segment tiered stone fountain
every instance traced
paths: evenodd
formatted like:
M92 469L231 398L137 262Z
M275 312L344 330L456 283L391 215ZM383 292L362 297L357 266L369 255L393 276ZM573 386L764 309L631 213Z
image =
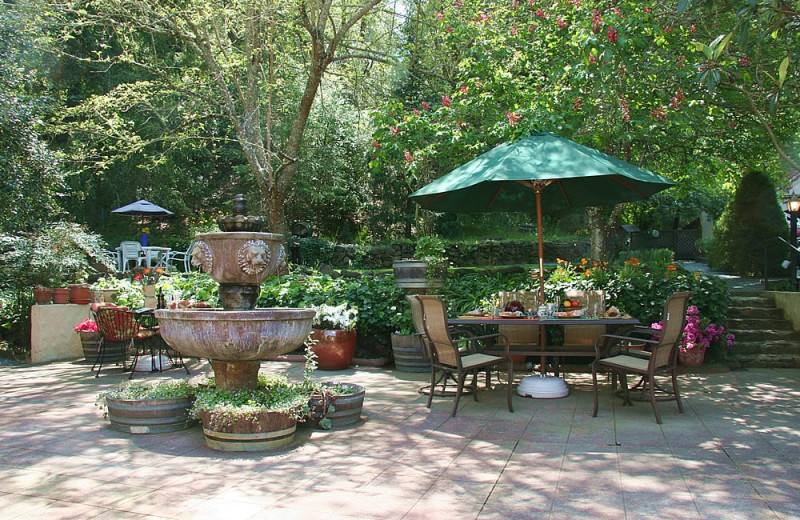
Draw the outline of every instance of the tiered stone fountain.
M199 267L221 285L219 291L222 309L159 309L155 314L159 322L162 337L170 346L185 355L210 359L217 388L228 390L256 388L261 360L269 356L285 354L299 347L309 335L315 311L311 309L271 308L256 308L261 283L271 275L286 267L286 259L283 235L261 232L266 223L264 217L246 216L243 196L237 195L234 204L234 216L218 217L217 222L222 232L197 234L191 257L192 265Z

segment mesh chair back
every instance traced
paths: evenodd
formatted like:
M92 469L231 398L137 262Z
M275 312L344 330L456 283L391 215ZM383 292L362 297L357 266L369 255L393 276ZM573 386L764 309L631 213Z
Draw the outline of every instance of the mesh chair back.
M678 292L671 295L665 303L663 319L663 329L660 337L659 344L660 348L656 349L655 354L656 357L652 360L656 368L674 363L677 356L678 347L680 343L686 324L686 317L690 292ZM665 345L667 348L660 347Z
M406 295L406 298L411 308L412 318L415 330L419 335L422 345L422 351L424 359L429 360L432 358L430 341L429 341L425 332L423 314L423 310L421 302L416 297L416 295Z
M132 341L139 330L139 326L132 312L115 308L102 307L97 309L95 316L100 335L107 341L122 342Z
M449 366L460 367L460 356L458 351L451 338L447 321L446 307L443 301L436 296L417 295L416 297L421 304L423 310L424 324L425 331L431 347L432 360L436 363Z

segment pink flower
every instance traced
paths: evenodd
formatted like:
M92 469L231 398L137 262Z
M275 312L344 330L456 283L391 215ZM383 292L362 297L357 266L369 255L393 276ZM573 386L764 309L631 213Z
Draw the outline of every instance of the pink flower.
M510 33L515 36L518 35L518 31L519 32L517 27L515 23L511 28Z
M415 108L414 107L413 112L414 114L418 116L421 114L419 110Z
M538 8L535 12L535 15L538 17L545 17L543 10L539 9Z
M596 64L597 62L598 61L596 56L594 55L590 55L589 58L589 63L592 65Z
M462 85L460 88L461 93L466 94L468 93L469 89L466 85Z
M86 318L76 326L73 330L77 332L98 332L98 327L96 322L88 318Z
M456 0L453 5L458 8L461 7L462 7L462 2L458 0Z
M414 158L412 154L408 151L404 151L404 155L405 159L409 162L413 162L414 160Z
M431 110L430 109L430 107L428 103L424 101L422 103L422 108L427 111Z
M446 95L443 95L442 98L442 103L445 107L449 107L451 106L451 102L450 98Z
M447 27L447 32L449 33L453 33L454 29L452 26L448 26L450 27Z
M390 127L390 133L393 135L400 135L402 134L402 130L395 126L391 126L393 127Z
M557 20L557 25L559 30L563 30L567 28L568 25L566 21L561 17L560 16Z
M383 146L377 141L373 141L373 147L377 149L379 149Z
M521 115L515 112L506 112L506 116L508 119L509 123L512 127L516 126L520 119L521 119Z
M444 16L445 15L441 12L437 11L436 10L435 15L439 20L443 20Z
M618 34L615 28L611 26L609 26L607 32L608 41L611 43L616 43L618 40Z

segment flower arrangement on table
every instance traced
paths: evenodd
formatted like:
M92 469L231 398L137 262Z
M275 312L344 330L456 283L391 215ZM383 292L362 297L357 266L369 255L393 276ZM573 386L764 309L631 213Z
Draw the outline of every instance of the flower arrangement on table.
M731 333L725 333L725 327L711 322L707 319L701 319L698 307L694 305L690 305L687 309L687 323L684 329L684 334L679 348L681 353L685 353L693 349L699 349L704 350L710 347L721 345L724 339L728 347L736 346L735 335ZM652 324L653 329L663 329L663 321Z
M358 310L356 308L350 307L348 303L343 303L339 305L333 305L323 304L318 306L312 305L312 307L316 312L312 322L312 326L318 329L333 330L351 330L356 327Z
M98 327L96 321L86 318L78 324L73 330L78 333L83 332L98 332Z
M137 270L132 278L133 281L140 282L144 285L155 285L164 273L164 269L160 267L155 268L145 267L140 272Z

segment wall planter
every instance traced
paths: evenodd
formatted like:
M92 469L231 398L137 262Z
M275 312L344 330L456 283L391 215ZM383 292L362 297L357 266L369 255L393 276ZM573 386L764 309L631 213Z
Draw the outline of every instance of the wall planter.
M90 291L90 286L86 284L70 284L69 287L69 302L75 304L88 304L91 302Z
M249 417L243 417L233 418L228 421L214 415L220 413L213 410L201 410L196 414L203 424L203 432L206 443L210 448L223 451L261 451L275 449L290 444L294 441L297 423L288 413L275 411L265 411L257 412L255 420ZM211 424L225 424L224 428L220 427L212 429Z
M167 433L186 429L194 425L195 421L189 416L189 410L193 402L192 398L150 399L115 399L106 397L106 404L112 429L128 433L137 434Z
M119 291L116 289L103 289L101 290L103 297L103 302L108 303L115 303L115 299Z
M36 288L32 289L34 300L36 304L51 304L53 296L54 290L50 288Z
M69 288L55 288L53 295L53 304L64 304L68 303L69 295Z
M400 371L409 372L430 372L430 362L425 357L423 353L423 347L421 337L416 334L409 335L403 334L391 334L391 342L395 363L395 369Z
M93 331L79 331L79 335L85 360L89 362L94 362L97 358L100 341L100 336L99 332Z
M392 265L395 278L395 282L398 287L405 289L417 289L438 288L443 286L444 282L442 273L438 273L434 276L428 276L429 267L427 263L419 260L397 260Z
M349 365L355 353L357 335L355 330L334 330L312 329L311 338L317 341L312 348L317 356L318 369L325 370L339 370L346 369Z

